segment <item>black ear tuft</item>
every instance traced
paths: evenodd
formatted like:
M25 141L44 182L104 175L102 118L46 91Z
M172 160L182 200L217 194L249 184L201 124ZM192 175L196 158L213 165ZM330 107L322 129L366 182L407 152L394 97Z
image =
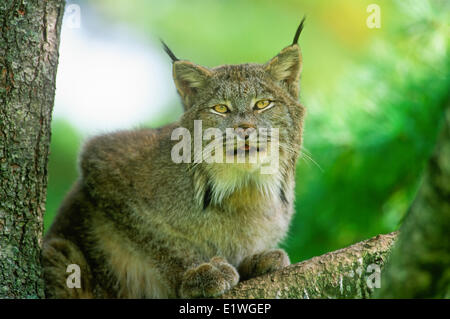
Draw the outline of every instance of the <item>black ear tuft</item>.
M304 26L304 22L306 18L306 16L304 16L300 23L300 25L299 25L295 34L294 39L292 45L297 44L298 42L299 37L302 31Z
M179 61L179 60L170 49L162 39L160 39L161 42L165 51L169 56L172 60L172 62L174 62Z

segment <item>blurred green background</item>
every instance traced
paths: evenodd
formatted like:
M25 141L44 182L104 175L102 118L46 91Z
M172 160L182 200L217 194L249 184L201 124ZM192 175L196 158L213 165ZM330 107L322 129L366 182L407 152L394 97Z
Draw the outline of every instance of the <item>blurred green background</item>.
M296 214L288 237L283 244L293 263L340 248L381 233L397 230L418 188L425 164L434 146L444 108L449 98L449 41L450 1L389 1L341 0L337 1L297 0L270 1L266 0L241 1L235 0L170 0L160 1L98 0L93 1L71 1L98 13L110 24L124 24L144 36L144 40L157 46L158 36L166 41L177 56L208 66L253 62L264 63L291 42L299 20L307 14L306 26L299 42L304 60L301 87L301 101L307 109L304 138L306 154L298 163L296 193ZM53 122L45 229L49 226L65 194L77 177L77 155L85 135L66 120L55 118ZM173 97L160 116L142 119L144 125L154 127L176 120L181 112L181 104ZM377 3L381 9L381 28L370 29L367 25L367 5ZM167 74L172 71L167 57ZM175 89L167 95L174 97Z

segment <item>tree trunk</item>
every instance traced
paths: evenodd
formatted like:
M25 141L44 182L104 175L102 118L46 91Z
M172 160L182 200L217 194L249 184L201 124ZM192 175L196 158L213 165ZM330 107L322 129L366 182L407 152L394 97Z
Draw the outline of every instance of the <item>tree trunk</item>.
M44 297L40 261L40 250L43 226L43 215L45 208L47 177L47 165L50 141L50 124L54 98L60 31L64 8L64 0L31 1L9 0L1 0L0 7L0 192L0 298L35 298Z
M389 298L450 298L450 107L448 99L444 119L444 126L433 155L429 162L423 182L416 198L401 228L398 242L393 250L390 261L382 278L384 284L376 297Z

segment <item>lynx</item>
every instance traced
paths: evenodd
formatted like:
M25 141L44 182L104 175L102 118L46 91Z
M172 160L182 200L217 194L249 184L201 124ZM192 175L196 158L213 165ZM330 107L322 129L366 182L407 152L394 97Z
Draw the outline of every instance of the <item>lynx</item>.
M233 287L241 281L279 269L290 264L287 254L276 247L286 235L293 212L296 162L300 154L305 109L298 101L302 60L298 39L303 27L304 18L298 28L293 42L265 64L250 63L207 68L179 58L163 43L165 49L173 63L173 79L185 110L179 121L156 129L143 129L110 133L92 138L85 144L79 159L80 177L67 196L44 240L43 249L43 262L47 297L56 298L190 298L219 296ZM240 163L227 161L219 162L195 161L196 151L192 151L190 161L173 161L173 148L180 141L172 138L176 128L183 128L194 135L195 121L201 121L202 129L216 128L223 132L232 127L236 142L231 153L224 149L223 158L233 160L240 151L247 159L257 155L256 161ZM72 264L79 265L81 288L67 286L67 267ZM260 169L263 164L274 160L274 154L268 149L276 144L278 166L276 171L269 174L262 174ZM252 132L263 128L267 129L265 145L257 138L253 147L249 143ZM270 133L274 127L279 131L276 140Z

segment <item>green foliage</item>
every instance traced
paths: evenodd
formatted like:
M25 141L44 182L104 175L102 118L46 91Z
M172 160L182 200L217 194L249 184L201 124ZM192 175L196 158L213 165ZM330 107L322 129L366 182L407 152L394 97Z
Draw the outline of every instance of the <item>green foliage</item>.
M73 127L68 123L60 120L57 120L52 122L52 134L50 150L50 157L48 167L48 182L47 195L46 212L44 218L44 229L47 230L50 226L53 219L64 197L77 177L76 163L81 141L81 137Z
M265 62L291 41L297 25L303 15L308 14L305 29L299 42L304 54L301 100L308 110L304 138L305 154L298 166L296 196L296 214L289 236L284 245L294 262L346 246L377 234L390 232L397 229L416 192L424 166L433 148L450 86L448 44L449 3L442 1L380 1L382 24L381 29L369 29L366 25L366 8L370 1L302 1L205 1L136 1L118 0L113 2L100 0L92 4L113 22L124 22L149 35L150 40L162 35L177 56L208 66L228 63ZM48 226L64 194L76 177L75 162L80 140L76 133L65 124L55 122L53 126L52 152L49 169L50 175L46 221ZM163 115L163 121L173 120L175 115ZM169 58L166 69L170 72Z
M412 30L406 25L396 30L386 39L379 39L371 46L374 54L365 61L349 68L342 76L340 84L333 93L325 96L308 96L306 105L311 109L322 109L308 118L304 139L306 147L321 166L323 171L300 164L297 179L297 213L291 234L286 245L294 259L301 259L339 248L353 242L381 233L389 232L396 229L413 198L424 166L433 148L445 104L449 99L448 91L450 80L448 75L449 65L447 46L448 33L444 27L447 20L439 20L437 16L424 16L411 13L408 17L420 31L411 36Z

